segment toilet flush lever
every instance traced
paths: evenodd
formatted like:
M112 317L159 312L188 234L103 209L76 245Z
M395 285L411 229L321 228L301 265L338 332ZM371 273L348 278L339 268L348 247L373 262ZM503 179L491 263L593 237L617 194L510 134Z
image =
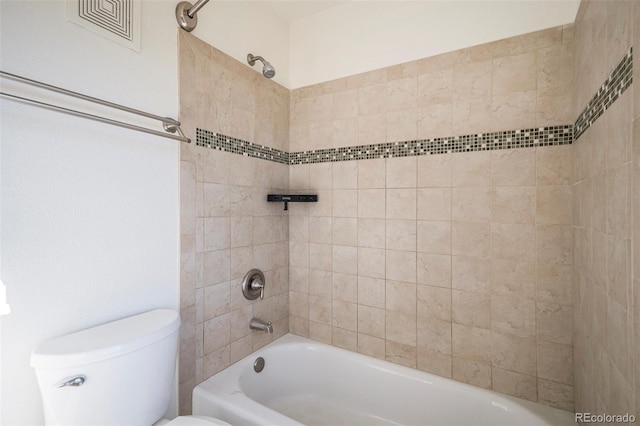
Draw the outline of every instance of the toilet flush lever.
M59 388L71 386L71 387L75 387L82 386L86 380L86 376L82 375L77 376L70 379L65 379L57 384L56 383L55 387Z

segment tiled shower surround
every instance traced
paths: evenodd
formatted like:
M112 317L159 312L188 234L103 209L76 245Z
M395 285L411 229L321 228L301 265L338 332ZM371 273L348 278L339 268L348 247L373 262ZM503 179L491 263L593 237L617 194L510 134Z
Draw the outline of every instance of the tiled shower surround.
M194 385L271 340L257 333L247 334L251 314L276 322L274 338L288 331L344 348L566 410L574 410L574 370L582 390L576 391L577 403L596 378L603 380L593 367L583 371L586 343L579 322L592 315L583 305L583 289L576 290L586 259L581 253L580 222L586 204L575 170L586 170L580 163L595 157L578 148L607 116L583 127L574 146L574 122L618 62L612 64L589 95L575 95L574 81L580 81L591 67L574 62L574 26L563 26L291 91L265 79L190 35L180 34L181 120L196 144L182 147L182 311L187 317L181 350L181 412L190 412L190 392ZM268 271L268 286L274 286L264 303L245 303L237 286L241 275L253 266ZM290 204L286 213L280 203L266 203L268 191L318 193L319 203ZM610 107L626 111L630 89ZM627 305L627 326L632 322L633 305ZM592 413L603 406L577 405Z
M265 202L268 193L288 191L288 165L204 148L192 144L181 144L181 270L180 285L182 322L179 367L180 413L191 413L191 393L195 385L280 336L288 333L288 217L280 205ZM204 127L286 151L288 145L289 91L185 32L179 31L180 60L180 119L185 133L195 142L197 127ZM248 301L241 295L241 279L251 268L259 268L264 272L267 283L264 300ZM273 322L274 335L250 331L248 324L253 316Z
M574 165L572 175L573 197L574 279L574 322L575 408L577 412L635 414L638 418L640 405L640 90L633 90L640 77L637 61L633 69L635 83L622 93L613 93L617 98L614 103L607 102L608 96L600 96L604 91L603 83L609 83L622 64L631 62L631 45L636 59L640 42L640 2L628 1L601 2L597 1L583 1L577 14L575 26L574 99L574 117L582 117L584 107L600 103L604 108L597 108L596 119L573 144Z
M294 165L290 167L290 189L319 194L318 204L290 206L290 331L310 338L479 386L569 410L573 410L572 324L571 145L493 150L481 143L445 154ZM557 28L292 91L290 149L293 153L347 145L357 145L474 135L489 142L506 129L525 129L561 126L545 134L571 136L571 102L572 78L572 27Z

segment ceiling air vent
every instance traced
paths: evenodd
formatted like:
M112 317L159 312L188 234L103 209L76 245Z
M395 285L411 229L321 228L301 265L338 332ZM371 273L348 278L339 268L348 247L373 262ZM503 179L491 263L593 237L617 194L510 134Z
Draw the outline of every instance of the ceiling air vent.
M67 0L67 19L91 31L134 50L140 51L140 0Z

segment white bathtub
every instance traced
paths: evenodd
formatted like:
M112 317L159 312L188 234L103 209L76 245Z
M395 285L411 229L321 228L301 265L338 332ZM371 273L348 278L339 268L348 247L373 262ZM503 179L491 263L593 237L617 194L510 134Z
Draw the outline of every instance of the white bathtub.
M193 391L193 414L217 417L234 425L398 425L573 425L573 415L568 412L521 400L426 373L288 334L198 385ZM257 357L264 357L265 366L262 372L256 373L253 367Z

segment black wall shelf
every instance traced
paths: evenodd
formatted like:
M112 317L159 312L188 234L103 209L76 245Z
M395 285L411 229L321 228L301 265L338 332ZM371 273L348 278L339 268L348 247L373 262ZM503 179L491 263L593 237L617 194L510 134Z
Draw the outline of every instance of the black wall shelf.
M318 202L318 195L310 195L288 194L268 194L267 201L270 202L284 202L284 211L288 210L288 202Z

